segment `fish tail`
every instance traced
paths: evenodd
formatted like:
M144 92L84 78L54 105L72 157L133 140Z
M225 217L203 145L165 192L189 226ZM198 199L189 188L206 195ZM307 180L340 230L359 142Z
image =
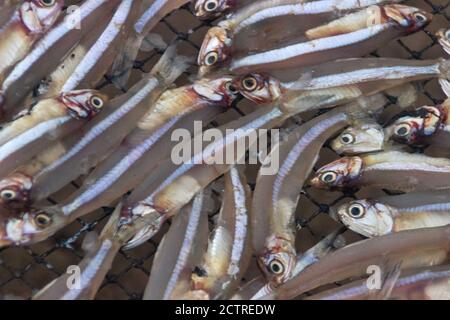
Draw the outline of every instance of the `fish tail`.
M445 52L450 55L450 43L449 39L445 37L446 30L444 29L440 29L436 34L439 43Z
M181 56L177 54L177 45L174 41L167 49L156 65L152 68L151 74L158 76L163 81L165 85L169 85L173 83L192 63L193 59L185 56Z

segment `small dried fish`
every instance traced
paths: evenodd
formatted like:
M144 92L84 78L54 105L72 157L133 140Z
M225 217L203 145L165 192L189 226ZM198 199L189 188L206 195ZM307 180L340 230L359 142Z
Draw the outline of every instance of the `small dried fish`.
M47 32L57 20L62 10L63 4L63 0L26 0L19 6L10 19L0 30L0 85L8 73L14 65L25 57L35 42Z
M336 59L362 56L371 52L381 45L396 38L413 33L425 27L431 20L433 16L417 8L394 4L395 5L373 6L345 16L326 25L306 31L306 36L310 40L263 52L256 53L240 58L233 59L230 66L230 70L235 73L242 74L258 71L265 71L312 65Z
M204 39L197 62L200 66L199 75L202 76L210 72L212 68L222 64L233 56L240 49L239 42L242 42L244 51L248 53L253 47L249 37L253 36L257 38L255 48L260 51L262 47L272 48L284 42L290 36L296 36L303 33L313 25L320 24L336 16L336 11L343 12L372 5L384 3L386 0L367 0L363 1L347 0L331 0L315 1L293 0L265 0L252 3L233 14L227 20L219 22L218 26L210 29ZM272 39L269 34L284 28L280 24L290 29L285 33L276 32ZM251 30L251 32L241 32L241 30ZM263 38L259 35L265 34ZM298 23L299 19L303 23ZM244 35L239 37L241 33Z
M107 97L100 93L94 90L78 90L60 94L59 97L42 100L36 105L26 114L5 126L0 132L0 177L3 177L11 172L19 166L24 164L43 149L54 141L65 136L78 129L87 121L96 116L107 102Z
M396 279L388 295L382 297L383 299L404 300L450 300L450 265L429 267L412 270L406 272ZM307 298L307 300L360 300L371 299L373 295L379 294L379 290L370 290L367 285L367 279L352 282L338 288L325 291Z
M35 99L41 99L50 98L56 96L61 92L63 87L67 80L73 73L85 56L86 54L98 39L106 27L108 20L100 21L91 31L91 32L81 39L79 43L72 49L54 70L43 79L41 80L39 85L34 91Z
M410 230L361 241L347 246L327 255L295 277L273 290L270 294L261 299L291 299L320 286L354 277L366 275L367 267L373 265L381 266L386 260L393 264L401 264L401 269L415 268L439 265L448 261L450 249L450 226L433 228Z
M360 97L374 94L409 82L432 78L440 78L444 91L450 77L450 64L447 60L431 61L416 61L387 58L360 58L339 60L304 69L299 80L288 82L282 82L268 74L251 74L237 78L234 84L245 97L257 103L270 103L277 102L287 110L294 109L297 113L321 108L330 107L349 102Z
M208 242L208 246L200 264L196 266L192 275L192 287L190 292L185 296L213 299L227 299L236 287L237 287L246 271L250 261L251 255L249 221L249 213L251 193L244 176L240 173L238 168L234 167L225 174L225 190L223 196L221 210L215 228L212 232Z
M325 189L358 186L370 186L400 191L418 191L442 189L450 188L450 160L445 158L435 158L420 154L410 154L405 152L395 151L384 151L379 153L357 156L352 156L344 157L322 167L316 172L310 183L312 186Z
M149 279L144 294L143 300L179 299L190 291L191 274L207 246L208 236L209 232L208 227L208 209L207 202L211 192L205 191L201 192L173 218L170 228L161 241L155 254Z
M341 205L333 209L340 221L352 230L365 236L372 237L383 235L404 230L435 227L442 226L450 224L450 212L449 191L439 191L419 193L413 193L376 199L361 199L352 201Z

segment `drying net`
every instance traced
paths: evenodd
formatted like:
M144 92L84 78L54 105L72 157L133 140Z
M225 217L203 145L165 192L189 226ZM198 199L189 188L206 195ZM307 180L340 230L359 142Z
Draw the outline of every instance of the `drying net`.
M68 266L78 264L84 254L81 248L82 239L90 231L100 232L113 208L105 207L79 219L46 241L27 247L12 247L0 249L0 298L13 299L27 299L44 286L66 271ZM98 299L141 299L146 284L154 255L162 234L167 230L167 226L153 239L134 249L127 251L120 251L115 260L112 268L105 279L96 297ZM327 192L306 188L302 193L297 211L296 224L298 229L297 244L299 252L305 251L339 226L327 213L329 206L351 198L362 198L383 191L375 190L354 190L343 192ZM439 46L434 35L438 29L450 26L450 0L412 0L405 3L426 10L434 15L433 21L425 30L397 41L391 42L371 55L379 57L395 57L409 59L431 59L444 56L444 52ZM206 32L213 23L200 21L192 14L190 6L186 5L163 19L153 31L161 35L167 44L175 38L182 40L181 54L196 55ZM110 79L107 75L98 88L109 93L118 94L128 88L140 79L143 72L149 72L164 51L154 50L140 53L134 64L130 80L126 87L120 90L113 86ZM440 103L444 100L444 96L435 80L423 82L418 85L419 96L415 106ZM254 105L243 100L217 119L214 125L219 125L248 113L254 109ZM48 199L49 203L56 204L77 188L82 183L82 177ZM321 153L316 168L338 157L329 147L324 147ZM253 188L257 170L257 166L249 166L247 170L249 183ZM197 69L193 67L177 81L177 85L182 85L189 81L189 75L196 73ZM250 279L259 272L254 261L243 281ZM360 240L359 236L347 230L344 235L348 243ZM387 108L394 106L396 101L390 96ZM212 213L211 221L215 220ZM81 1L71 1L75 4Z

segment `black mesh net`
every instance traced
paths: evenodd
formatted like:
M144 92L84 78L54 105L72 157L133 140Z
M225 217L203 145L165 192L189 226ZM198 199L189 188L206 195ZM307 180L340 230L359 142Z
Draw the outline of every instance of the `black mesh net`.
M27 247L12 247L0 249L0 298L13 299L28 299L37 291L64 272L69 265L76 265L82 258L81 242L86 234L91 231L100 231L113 209L104 207L78 220L46 241ZM146 284L154 255L164 229L155 238L134 249L120 252L97 294L97 299L141 299ZM329 206L350 198L361 198L382 191L376 190L351 190L344 192L325 192L313 189L305 188L301 196L296 220L298 229L297 244L299 252L305 251L339 226L327 213ZM445 56L435 37L436 31L444 27L449 27L450 15L450 2L446 0L413 0L405 3L426 10L434 14L433 22L423 31L397 41L392 42L371 55L381 57L396 57L408 59L430 59ZM182 53L196 56L204 35L213 22L202 22L193 16L190 5L186 5L163 19L153 32L160 34L167 43L176 38L181 39L183 48ZM105 76L104 82L98 88L117 95L139 80L142 72L148 72L163 52L157 51L141 52L134 63L131 78L126 88L120 90L113 86L109 76ZM443 102L444 96L435 80L418 84L419 96L416 106ZM254 107L251 103L241 100L230 110L218 118L214 125L218 125L252 111ZM82 177L47 200L55 205L76 189L83 182ZM321 153L317 167L337 158L336 154L326 146ZM249 182L253 187L258 167L250 165L246 168ZM359 236L347 230L344 235L348 243L360 240ZM197 72L193 66L176 84L183 85L188 81L188 76ZM244 281L259 273L255 262L250 267ZM389 97L388 109L396 104L395 98ZM81 1L71 1L75 4Z

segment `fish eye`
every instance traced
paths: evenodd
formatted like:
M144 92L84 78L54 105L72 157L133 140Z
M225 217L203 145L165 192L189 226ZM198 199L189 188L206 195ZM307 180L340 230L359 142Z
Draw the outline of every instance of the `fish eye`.
M450 29L448 29L444 34L444 36L446 39L450 39Z
M409 124L399 124L395 129L395 134L398 136L403 137L407 136L410 132L411 128Z
M344 133L346 134L341 135L340 139L343 144L350 144L354 142L354 140L355 140L353 135L349 133Z
M353 218L354 218L358 219L363 217L365 213L365 209L362 205L358 203L355 203L350 206L349 205L348 211L347 209L349 215Z
M427 18L424 14L416 12L416 13L413 14L414 19L418 22L424 22L428 19Z
M213 65L218 62L219 56L217 52L213 51L209 53L208 53L205 58L205 63L208 67L209 66Z
M250 91L254 91L257 87L257 80L253 77L247 77L242 81L242 85L245 90Z
M284 273L285 268L282 262L276 259L275 259L270 262L268 268L269 266L269 272L270 272L276 275L280 275L280 274Z
M215 0L210 0L205 3L204 8L206 11L211 12L217 9L218 5L218 2Z
M41 213L37 215L36 216L34 219L36 225L40 228L44 228L51 224L52 220L52 218L48 215L44 213Z
M10 200L16 197L16 192L12 190L4 190L0 192L0 197L4 199L5 200Z
M91 103L94 107L98 109L102 108L104 103L102 99L101 98L97 96L93 96L90 100Z
M56 2L56 0L42 0L40 1L43 6L49 7L53 6Z
M231 93L233 94L237 94L238 92L238 91L234 85L233 85L230 81L225 84L225 88Z
M331 183L337 180L337 174L335 172L331 171L330 171L322 174L320 178L322 181L323 182L329 184L327 183Z

